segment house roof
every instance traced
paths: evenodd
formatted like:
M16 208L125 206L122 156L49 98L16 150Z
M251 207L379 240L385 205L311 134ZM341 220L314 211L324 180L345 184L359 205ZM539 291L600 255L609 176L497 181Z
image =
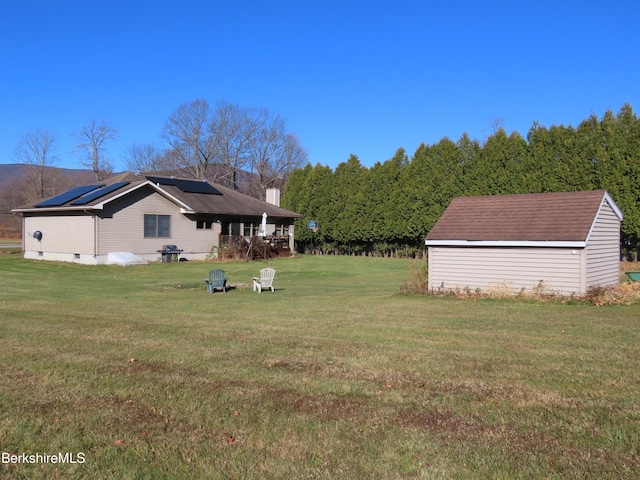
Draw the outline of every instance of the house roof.
M455 198L450 204L425 238L425 245L529 246L556 246L579 247L585 246L598 214L606 201L621 221L622 213L608 193L603 190L590 191L465 197Z
M126 172L85 187L77 187L62 194L40 202L12 210L21 213L79 210L102 210L106 204L142 188L150 188L169 199L181 208L182 213L193 214L208 214L230 216L252 216L259 217L266 212L269 217L282 218L301 218L300 214L268 203L219 185L200 180L155 176L138 175L131 172Z

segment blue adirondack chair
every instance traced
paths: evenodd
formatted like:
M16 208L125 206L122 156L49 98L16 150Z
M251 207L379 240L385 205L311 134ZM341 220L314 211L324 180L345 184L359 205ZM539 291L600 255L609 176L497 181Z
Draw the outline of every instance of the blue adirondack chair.
M209 278L204 280L206 284L208 293L211 294L217 289L221 289L222 291L226 293L226 285L227 279L225 278L225 274L224 270L218 269L214 269L209 272Z
M625 272L627 276L632 280L630 281L640 281L640 272Z

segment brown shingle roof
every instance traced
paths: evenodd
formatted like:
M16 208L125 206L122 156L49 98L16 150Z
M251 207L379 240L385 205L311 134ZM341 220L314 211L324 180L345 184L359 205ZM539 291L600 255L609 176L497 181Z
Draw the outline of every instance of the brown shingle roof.
M302 218L300 214L268 203L228 188L211 183L211 185L222 195L185 192L175 185L159 184L149 179L160 179L169 177L149 177L128 172L100 181L99 185L111 185L117 183L124 183L121 187L84 204L77 206L73 206L74 198L61 204L50 206L47 210L70 210L98 208L100 204L106 203L121 195L125 195L138 188L151 188L150 183L159 191L167 194L195 213L220 215L225 216L261 217L264 211L269 217L280 218ZM34 205L30 205L15 211L46 211ZM202 183L201 181L190 179L181 179L190 182Z
M586 241L604 197L609 195L603 190L592 191L507 195L472 197L459 197L454 199L425 238L431 245L436 241L474 241L553 242L581 242Z
M190 207L195 213L212 214L231 216L261 216L264 211L269 217L284 218L299 218L303 216L290 210L284 209L228 188L212 183L211 185L223 195L215 195L195 193L188 193L181 191L178 187L169 185L160 185L159 188L170 194Z

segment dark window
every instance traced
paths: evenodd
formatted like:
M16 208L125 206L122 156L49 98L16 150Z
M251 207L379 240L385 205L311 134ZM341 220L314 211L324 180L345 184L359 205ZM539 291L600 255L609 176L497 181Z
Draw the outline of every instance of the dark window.
M150 215L144 214L144 237L151 238L159 237L166 238L170 238L170 215Z
M211 229L212 227L213 221L211 221L197 220L197 223L196 228L199 229Z

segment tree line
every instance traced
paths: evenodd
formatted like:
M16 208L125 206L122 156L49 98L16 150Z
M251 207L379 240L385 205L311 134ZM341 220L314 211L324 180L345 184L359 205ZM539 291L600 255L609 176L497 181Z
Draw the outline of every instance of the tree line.
M616 115L610 109L600 118L593 113L576 127L560 125L548 128L534 122L525 138L517 132L509 134L500 126L483 142L472 139L465 133L455 142L446 137L432 145L421 144L410 158L401 147L391 159L365 169L355 154L334 169L318 164L314 166L309 164L292 172L283 195L283 206L304 215L303 219L296 220L296 241L300 250L317 250L341 253L360 253L387 255L414 255L424 253L423 239L453 198L460 196L550 192L604 189L610 193L623 212L624 218L621 229L622 246L629 249L640 247L640 122L629 104L624 104ZM317 232L306 227L309 220L318 221Z
M196 99L180 105L170 114L160 132L158 142L138 143L129 146L124 161L128 170L144 173L157 173L172 174L201 179L206 178L214 182L239 190L241 186L254 196L264 199L266 189L273 187L283 188L291 171L307 163L307 153L295 135L289 132L283 118L270 112L266 108L244 107L220 100L213 108L206 99ZM55 166L58 159L55 149L56 136L49 129L36 129L23 135L14 151L14 159L28 167L22 190L25 194L25 201L37 200L55 194L57 180L49 167ZM114 171L114 163L107 153L109 142L118 138L118 128L103 120L89 120L75 135L78 141L74 152L80 164L93 172L95 179L99 181L112 175Z
M177 172L185 176L199 179L205 178L239 191L242 182L248 186L248 193L264 200L266 189L274 187L283 188L290 173L307 162L307 153L296 136L289 132L283 119L264 108L245 107L221 101L212 108L204 98L196 100L182 104L170 114L160 134L164 147L159 147L155 144L137 144L130 147L127 165L130 170L149 173Z

